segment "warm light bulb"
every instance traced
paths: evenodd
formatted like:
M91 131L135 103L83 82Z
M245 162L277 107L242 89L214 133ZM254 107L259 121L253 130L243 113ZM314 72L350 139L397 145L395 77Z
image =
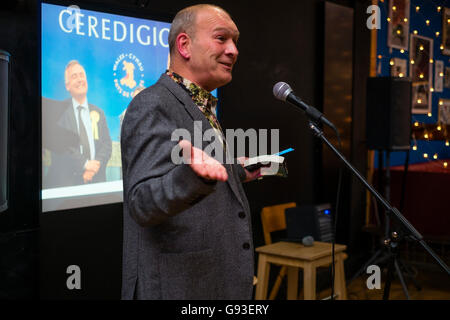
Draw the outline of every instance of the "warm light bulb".
M439 105L443 105L443 101L441 101L443 100L439 101Z
M410 60L412 61L409 63L414 64L414 60Z
M424 158L428 158L428 154L426 153L424 153L423 156Z
M443 71L442 73L441 71L439 74L440 77L443 77L444 75Z
M403 73L399 73L399 77L404 77L404 74Z
M450 145L448 140L446 140L445 145L448 146Z
M430 92L434 92L434 88L430 88Z
M404 22L407 22L409 20L406 18L404 18Z
M397 30L398 31L396 32L399 36L401 34L401 30Z
M400 52L403 53L406 51L403 49L401 49Z
M426 21L427 26L429 26L430 22L431 21L427 20Z
M428 115L428 117L432 117L432 113L429 112Z
M416 121L414 124L414 126L418 127L419 125L420 124Z
M436 160L438 157L437 153L436 155L435 153L433 156L433 160L434 158Z
M389 22L392 20L388 17L387 20Z
M416 11L417 13L420 9L420 7L418 6L416 6Z
M437 8L437 12L440 12L441 10L441 6L438 6Z
M394 61L392 60L390 60L390 65L393 66L394 65Z
M417 32L419 31L415 30L412 32L416 35L419 33Z
M397 7L396 9L396 6L393 6L392 9L394 11L396 11Z
M436 32L436 37L437 37L441 34L439 32Z
M435 61L432 59L430 59L429 62L432 63Z
M442 129L440 125L438 125L437 128L438 131L441 131Z
M447 23L450 23L450 19L447 19Z
M443 50L444 48L444 46L442 45L440 45L440 49Z
M378 59L381 59L383 57L380 55L378 55Z
M419 98L417 101L418 104L421 104L422 102L421 98L420 100Z
M417 146L415 144L412 149L415 151L417 150Z
M425 48L421 45L419 48L420 51L423 51L424 49Z
M425 139L428 139L429 137L427 133L425 133L424 136Z
M421 73L419 77L422 79L424 78L424 75L422 74Z
M447 168L448 164L449 163L445 162L443 164L444 168Z

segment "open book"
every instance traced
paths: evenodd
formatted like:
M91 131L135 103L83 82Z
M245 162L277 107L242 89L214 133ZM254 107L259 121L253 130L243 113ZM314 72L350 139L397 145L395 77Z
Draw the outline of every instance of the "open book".
M284 162L284 157L283 157L276 155L261 155L263 156L259 156L251 158L250 158L244 161L244 168L248 170L249 171L253 171L258 169L262 167L269 167L272 163L276 163L280 164Z
M261 176L270 175L276 175L284 177L287 177L287 168L284 161L284 157L280 155L293 151L294 149L290 148L276 154L270 155L264 155L251 158L244 160L244 168L249 171L253 171L261 168Z

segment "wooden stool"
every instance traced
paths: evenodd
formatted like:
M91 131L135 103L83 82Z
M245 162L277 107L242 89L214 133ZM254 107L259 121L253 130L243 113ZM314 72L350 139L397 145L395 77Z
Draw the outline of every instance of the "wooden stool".
M270 263L287 266L288 270L288 290L287 297L290 301L298 299L298 268L302 268L304 272L303 283L305 300L316 300L316 268L330 265L332 261L331 243L319 242L315 241L313 246L306 248L303 244L290 242L280 242L256 248L256 250L259 254L258 269L256 290L255 297L256 300L265 300L267 296L270 267ZM335 244L335 293L339 300L347 300L345 280L344 267L343 263L347 256L344 251L346 247L345 245Z

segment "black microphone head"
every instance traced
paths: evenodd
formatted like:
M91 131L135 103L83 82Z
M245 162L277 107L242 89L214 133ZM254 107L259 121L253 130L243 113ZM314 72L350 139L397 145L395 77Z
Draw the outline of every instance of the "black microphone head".
M311 236L306 236L302 238L302 244L305 246L310 247L308 246L313 246L314 242L314 238Z
M293 91L289 85L287 83L283 82L279 82L275 84L273 88L273 93L276 98L283 101L286 101L287 96Z

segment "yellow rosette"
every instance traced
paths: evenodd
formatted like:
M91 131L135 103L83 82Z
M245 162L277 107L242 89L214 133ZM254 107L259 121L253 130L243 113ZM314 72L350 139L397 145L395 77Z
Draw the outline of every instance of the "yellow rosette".
M98 112L94 110L90 112L90 116L92 127L93 135L95 140L98 140L99 138L98 127L98 123L100 119L100 116Z

